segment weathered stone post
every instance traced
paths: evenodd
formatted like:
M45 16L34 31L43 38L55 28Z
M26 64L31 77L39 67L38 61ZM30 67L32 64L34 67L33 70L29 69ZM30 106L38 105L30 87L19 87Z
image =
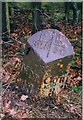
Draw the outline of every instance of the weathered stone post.
M24 60L23 60L26 67L26 69L25 73L22 77L28 81L29 83L34 85L36 89L39 94L39 95L44 96L48 96L50 92L53 89L55 89L57 94L58 90L58 86L60 87L62 84L62 82L60 82L60 76L62 76L63 75L65 71L67 66L71 59L71 55L75 54L74 53L73 47L69 41L62 33L55 29L46 29L41 31L40 31L31 36L28 40L28 42L26 46L30 46L31 49L30 50L27 55L24 56Z

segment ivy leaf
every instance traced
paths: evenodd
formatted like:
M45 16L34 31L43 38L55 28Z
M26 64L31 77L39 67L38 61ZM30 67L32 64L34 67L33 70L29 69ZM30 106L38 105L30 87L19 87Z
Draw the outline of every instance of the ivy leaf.
M75 90L75 93L78 89L76 85L73 87L74 92Z

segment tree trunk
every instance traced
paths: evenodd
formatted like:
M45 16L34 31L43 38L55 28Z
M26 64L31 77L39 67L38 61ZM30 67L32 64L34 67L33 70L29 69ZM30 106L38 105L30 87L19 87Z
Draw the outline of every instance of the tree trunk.
M10 6L9 8L9 12L10 16L14 16L14 8Z
M65 2L65 20L67 24L69 21L69 2Z
M2 3L0 1L0 9L1 13L0 18L0 41L1 43L2 36L1 32L2 34ZM1 47L1 46L0 45L0 47ZM1 49L0 48L0 50L1 50Z
M75 2L71 2L71 3L73 7L73 26L76 26L78 22L78 10L77 3Z
M9 40L10 32L10 24L9 15L9 11L8 2L2 2L2 28L3 36L2 37L4 41L8 41Z
M78 10L77 3L75 2L65 2L65 20L67 24L69 21L69 14L70 8L72 8L73 14L73 26L76 26L78 22Z
M33 8L32 17L32 34L33 34L38 31L41 30L41 25L40 27L41 21L41 12L40 14L41 8L41 2L32 2L32 10Z

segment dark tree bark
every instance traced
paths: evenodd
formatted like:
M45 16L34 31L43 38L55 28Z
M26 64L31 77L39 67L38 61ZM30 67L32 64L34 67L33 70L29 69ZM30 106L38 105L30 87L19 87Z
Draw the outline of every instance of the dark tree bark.
M10 16L14 16L14 8L11 6L9 6L9 14Z
M32 10L33 8L32 17L32 34L33 34L38 31L41 30L41 24L40 26L41 22L41 11L40 13L41 9L41 2L32 2Z
M65 17L66 23L69 22L69 12L71 7L73 11L73 26L76 26L78 22L78 10L77 3L75 2L65 2Z
M4 41L8 41L9 40L10 32L10 27L9 14L9 10L8 3L6 2L2 2L2 34L3 32L2 38Z
M76 26L78 22L78 10L77 3L75 2L71 2L73 10L73 26Z
M65 18L67 24L69 21L69 2L65 2Z

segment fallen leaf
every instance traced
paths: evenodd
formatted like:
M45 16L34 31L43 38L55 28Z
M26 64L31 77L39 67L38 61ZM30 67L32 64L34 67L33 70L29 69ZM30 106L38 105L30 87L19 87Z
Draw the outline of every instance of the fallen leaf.
M48 90L44 90L44 95L47 97L49 93L49 88Z
M49 76L46 80L46 84L50 84L51 79L50 78Z
M6 74L5 78L4 79L4 83L7 83L9 81L10 77L10 75Z
M79 80L83 79L79 76L77 78L77 80L81 81Z
M70 71L71 66L69 63L67 66L68 71L69 69Z
M63 64L60 64L60 68L63 68Z
M2 118L6 115L5 114L0 113L0 117Z
M9 108L10 106L10 101L7 103L5 103L5 108Z
M20 99L20 100L24 101L29 97L26 95L22 95Z
M10 115L12 115L12 116L16 114L16 113L15 109L11 109L10 111Z

